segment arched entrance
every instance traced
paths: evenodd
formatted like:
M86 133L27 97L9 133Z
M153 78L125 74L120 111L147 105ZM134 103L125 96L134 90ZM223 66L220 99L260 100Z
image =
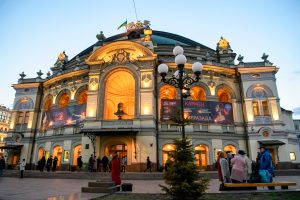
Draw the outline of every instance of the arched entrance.
M77 166L77 159L81 154L81 145L78 145L74 147L73 154L73 165L76 166Z
M119 158L122 158L123 156L127 156L127 145L125 144L110 144L106 146L105 151L105 155L109 155L107 156L111 155L113 156L115 152L118 152L119 156Z
M230 152L232 154L236 154L237 152L237 148L235 146L231 145L226 145L224 148L224 152L227 153L225 152Z
M62 151L62 147L60 146L55 146L53 149L53 155L52 153L53 159L56 155L58 159L57 166L57 170L59 170L61 165Z
M206 170L208 162L208 149L207 145L200 144L195 147L195 163L197 167L199 167L200 170Z
M163 157L163 165L164 167L167 161L170 156L170 152L171 153L175 151L175 145L171 144L165 144L162 149L163 151L163 155L162 153Z

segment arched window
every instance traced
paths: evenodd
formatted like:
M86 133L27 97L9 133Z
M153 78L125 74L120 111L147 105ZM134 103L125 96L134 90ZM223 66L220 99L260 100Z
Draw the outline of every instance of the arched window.
M85 90L82 90L79 94L77 98L77 104L86 104L87 102L87 89L83 89Z
M68 106L69 100L70 99L68 94L66 93L65 93L60 96L58 104L59 104L59 108L64 108Z
M253 108L253 112L254 116L269 116L270 114L268 102L268 94L266 90L262 87L258 87L260 86L253 88L251 95L251 96L253 99L252 104Z
M192 87L190 90L190 95L192 100L194 100L205 101L206 99L206 94L203 88L199 86L194 86L196 87Z
M57 167L59 167L56 169L59 169L60 164L61 166L62 152L62 147L60 146L55 146L53 149L53 154L52 152L53 157L53 159L56 155L58 159L57 163Z
M176 99L176 91L175 87L169 85L165 85L161 87L160 90L160 99Z
M218 92L218 101L221 102L231 102L231 97L229 93L229 92L224 89L219 89Z
M231 152L229 153L236 154L237 152L237 150L235 146L231 145L226 145L224 148L224 152L226 153L227 152Z
M45 149L42 147L40 147L38 151L38 160L40 160L45 154Z
M131 73L127 72L129 71L121 70L123 71L117 71L109 75L108 79L106 81L105 91L104 108L104 119L118 119L118 116L114 114L118 111L118 105L119 103L123 103L122 109L124 113L124 114L121 119L130 119L134 118L135 110L135 80Z
M45 112L50 111L50 109L52 105L52 97L48 96L45 100L44 104L44 108L43 106Z
M34 104L31 98L27 97L23 97L17 101L14 107L14 110L26 110L33 109L33 104Z

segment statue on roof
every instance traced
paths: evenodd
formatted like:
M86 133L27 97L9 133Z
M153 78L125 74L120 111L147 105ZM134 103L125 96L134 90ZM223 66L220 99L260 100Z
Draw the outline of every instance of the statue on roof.
M38 77L36 78L41 78L41 77L43 74L41 70L40 69L37 73Z
M64 50L63 52L59 54L57 60L54 65L54 67L57 67L62 69L63 70L64 70L64 66L67 61L68 63L68 57L65 52Z
M21 80L25 79L23 78L26 77L26 73L25 75L24 71L20 74L19 75Z
M264 53L263 54L261 58L265 61L263 62L270 62L266 59L270 56Z
M99 41L104 41L106 38L103 33L103 31L100 31L100 34L97 34L96 37Z
M237 59L240 63L242 63L244 58L244 56L241 56L240 53Z

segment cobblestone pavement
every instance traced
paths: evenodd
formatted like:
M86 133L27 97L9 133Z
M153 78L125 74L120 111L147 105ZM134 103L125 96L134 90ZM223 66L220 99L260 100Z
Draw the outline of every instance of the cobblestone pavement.
M55 179L33 178L24 178L24 179L4 177L0 177L0 199L3 200L47 200L84 200L102 196L106 194L81 193L81 187L86 186L90 180L82 179ZM133 184L133 193L162 193L161 189L158 184L164 184L163 180L126 180L122 182L129 182ZM296 182L297 186L290 187L291 189L295 189L300 190L300 176L280 176L274 178L274 181L289 181ZM210 193L218 193L219 183L218 179L211 179L209 188L207 192ZM261 190L265 190L268 188L258 188Z

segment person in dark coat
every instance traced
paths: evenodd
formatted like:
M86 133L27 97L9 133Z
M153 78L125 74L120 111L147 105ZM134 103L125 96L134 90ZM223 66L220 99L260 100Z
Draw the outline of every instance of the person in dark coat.
M53 162L52 171L55 172L56 170L58 159L56 155L53 160Z
M89 171L92 172L93 172L93 168L95 160L94 161L93 155L92 153L89 159Z
M80 172L83 164L82 160L82 156L79 156L77 159L78 172L79 170Z
M0 176L4 175L3 174L3 170L5 169L5 161L3 155L0 159Z
M45 156L43 156L40 161L40 166L41 164L40 169L40 170L42 173L45 167L46 161Z
M102 163L103 171L106 172L107 172L107 168L109 160L107 156L105 154L102 159Z
M97 161L97 171L100 172L101 172L101 166L102 162L100 157L99 155L96 161Z
M50 172L50 170L52 166L53 159L52 158L52 154L47 160L46 167L48 172Z

